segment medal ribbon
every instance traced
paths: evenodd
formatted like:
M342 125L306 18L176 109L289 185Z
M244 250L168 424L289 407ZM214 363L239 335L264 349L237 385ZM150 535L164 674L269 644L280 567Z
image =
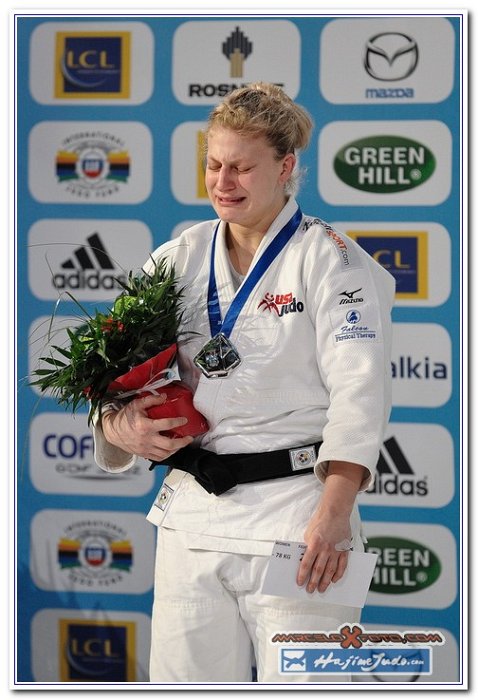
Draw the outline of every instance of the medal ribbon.
M211 335L213 337L220 333L229 338L238 317L251 293L256 285L291 238L300 223L303 214L299 207L292 217L271 242L261 256L235 296L229 308L223 322L222 320L215 274L215 258L216 242L219 224L216 227L213 238L211 256L210 273L208 291L208 312Z

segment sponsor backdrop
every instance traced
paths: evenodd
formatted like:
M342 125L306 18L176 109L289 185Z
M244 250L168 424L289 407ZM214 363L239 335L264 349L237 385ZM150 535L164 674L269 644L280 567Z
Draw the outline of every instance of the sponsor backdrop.
M18 325L18 557L17 682L145 682L147 674L155 531L144 519L165 472L150 472L141 460L131 471L114 477L96 468L85 411L74 418L27 385L27 379L51 336L59 346L67 340L65 329L79 323L72 295L88 310L110 303L120 290L117 279L142 265L150 250L198 220L214 217L204 189L201 157L202 127L209 111L231 88L259 79L277 83L311 111L317 124L312 144L301 160L307 171L300 198L303 212L322 217L356 240L397 279L397 296L394 310L393 413L380 456L376 485L360 499L369 549L380 555L362 620L369 630L441 630L447 643L436 650L431 674L406 677L405 682L459 682L462 662L461 630L460 451L461 69L464 16L421 15L404 16L100 16L33 16L17 17ZM344 313L360 301L359 289L344 296ZM358 681L385 682L396 676L361 676Z

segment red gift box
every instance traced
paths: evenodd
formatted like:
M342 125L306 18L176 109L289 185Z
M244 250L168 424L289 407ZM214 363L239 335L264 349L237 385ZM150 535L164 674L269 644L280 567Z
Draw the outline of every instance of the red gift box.
M152 390L148 390L148 385L159 379L171 365L177 352L177 345L173 344L153 357L142 363L114 380L108 387L108 393L137 392L137 397L146 396L155 393L167 395L165 402L151 407L147 410L148 417L155 419L177 417L185 417L189 420L185 425L177 427L163 433L169 437L175 438L189 436L195 437L204 433L208 430L208 423L202 414L198 412L193 403L193 394L190 388L181 381L173 381Z
M149 417L155 419L174 417L187 417L189 422L184 425L174 428L169 431L164 431L164 434L174 438L188 436L196 436L205 433L208 429L208 424L203 415L196 410L193 404L193 395L191 390L183 382L175 381L159 389L159 393L165 393L167 397L165 403L150 407L147 411Z

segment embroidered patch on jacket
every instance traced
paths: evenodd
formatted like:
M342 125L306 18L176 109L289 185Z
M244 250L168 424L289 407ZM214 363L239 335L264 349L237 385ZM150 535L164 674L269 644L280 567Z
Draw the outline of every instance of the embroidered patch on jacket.
M153 505L155 506L164 512L172 497L174 490L166 484L163 485L158 494L155 500Z
M335 309L329 313L334 335L334 343L339 344L350 341L375 341L380 340L380 325L377 308L368 305L357 307Z
M315 446L313 445L290 450L289 453L292 471L299 471L299 470L314 466L316 459L316 453Z

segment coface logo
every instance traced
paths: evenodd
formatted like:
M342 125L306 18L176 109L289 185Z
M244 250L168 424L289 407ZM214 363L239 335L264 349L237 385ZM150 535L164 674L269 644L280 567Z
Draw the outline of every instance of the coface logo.
M130 98L130 32L57 32L55 64L56 75L55 82L55 98L61 98Z
M64 412L41 412L32 419L29 432L30 477L36 490L44 493L79 494L91 496L141 496L151 490L154 482L154 475L148 468L147 460L138 460L131 468L112 479L104 471L99 468L94 459L94 446L92 433L87 423L87 413L78 413L74 416Z
M334 170L338 177L348 185L360 190L377 193L392 193L410 189L418 186L430 178L435 169L436 160L433 154L426 146L410 139L391 135L385 136L372 136L347 144L336 155L334 162Z
M413 73L418 64L419 52L415 39L403 33L397 32L382 32L369 39L365 47L364 65L365 69L370 76L380 81L394 81L406 79Z
M79 681L124 682L136 680L136 625L132 622L100 622L70 619L60 619L60 681L65 682Z
M427 588L438 580L442 568L441 563L436 554L429 548L417 542L402 538L390 537L368 537L367 551L379 555L370 588L371 591L382 593L405 594L418 591Z

